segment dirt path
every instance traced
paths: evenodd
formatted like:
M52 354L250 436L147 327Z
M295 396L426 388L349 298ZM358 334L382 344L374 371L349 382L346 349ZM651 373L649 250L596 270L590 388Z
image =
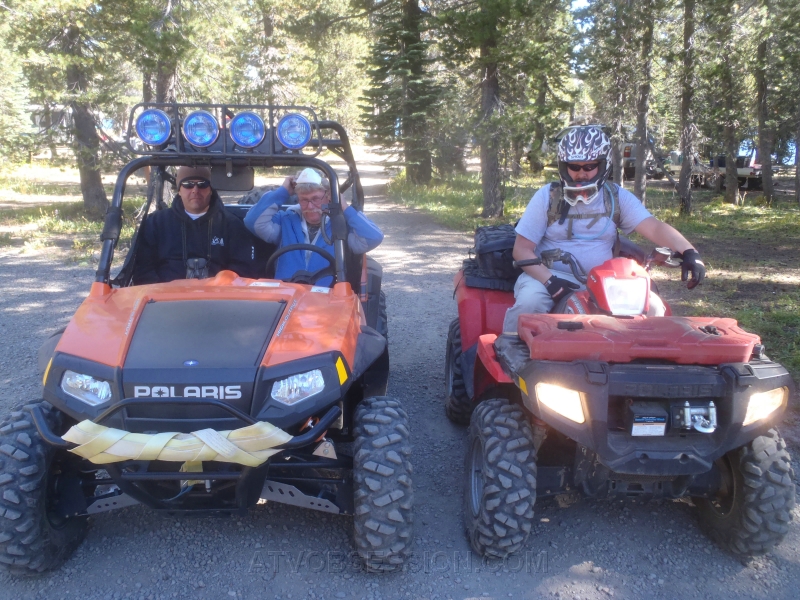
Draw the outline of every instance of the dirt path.
M367 180L367 211L386 234L386 241L373 254L383 264L388 306L392 366L389 393L402 401L411 416L415 478L415 555L406 573L387 576L366 575L352 558L351 520L274 504L252 511L244 518L170 518L136 507L95 516L86 541L62 569L37 579L22 581L0 576L0 599L53 598L146 598L361 599L591 598L796 598L800 583L800 510L787 540L770 556L744 564L712 545L698 530L691 505L685 502L631 504L564 498L537 502L537 526L523 552L502 564L486 564L470 552L462 527L462 478L466 439L465 430L451 424L444 415L442 393L446 331L455 313L451 279L470 245L470 237L437 227L425 215L393 205L381 197L380 165L362 164ZM20 255L17 249L0 250L0 410L37 395L36 350L46 333L64 325L88 290L94 269L65 264L58 258Z

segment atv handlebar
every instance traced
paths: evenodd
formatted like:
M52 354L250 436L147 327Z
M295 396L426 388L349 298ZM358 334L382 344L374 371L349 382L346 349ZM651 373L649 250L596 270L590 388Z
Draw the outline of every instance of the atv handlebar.
M573 275L580 283L585 284L587 280L587 275L579 263L570 253L561 251L560 249L544 250L538 258L516 261L512 262L515 267L520 268L527 266L539 265L543 265L549 268L556 262L561 262L569 265Z

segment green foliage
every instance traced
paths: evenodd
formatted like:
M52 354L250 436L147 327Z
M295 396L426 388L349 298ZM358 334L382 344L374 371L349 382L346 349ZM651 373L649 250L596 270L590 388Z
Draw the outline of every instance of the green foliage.
M416 183L428 183L431 176L431 148L430 123L437 108L439 93L430 71L429 42L423 38L429 23L417 0L385 0L372 16L375 35L366 65L371 84L364 92L362 121L368 136L367 141L371 144L387 147L399 146L402 150L402 162L410 179Z
M404 173L393 179L388 186L387 194L390 199L422 210L429 214L439 223L450 228L462 231L472 231L477 226L491 224L512 223L519 219L535 191L547 181L553 181L556 177L554 173L549 171L542 176L527 175L511 179L506 186L507 197L505 214L500 218L486 219L481 217L482 203L481 183L477 174L464 174L445 179L437 179L427 186L417 186L409 183Z
M11 162L18 162L27 157L27 153L33 149L33 131L29 111L28 91L22 79L22 64L19 56L8 49L3 43L8 37L8 23L0 19L0 64L4 65L0 73L0 160L6 163Z

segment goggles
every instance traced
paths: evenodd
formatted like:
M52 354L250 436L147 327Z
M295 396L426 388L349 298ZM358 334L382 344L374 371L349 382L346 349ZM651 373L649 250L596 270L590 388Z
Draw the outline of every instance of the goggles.
M596 199L599 194L599 189L597 183L593 183L582 186L564 186L564 200L571 206L575 206L578 202L582 202L587 205Z
M186 189L192 190L196 187L199 189L206 189L210 187L211 183L207 180L194 181L188 180L180 182L180 186Z

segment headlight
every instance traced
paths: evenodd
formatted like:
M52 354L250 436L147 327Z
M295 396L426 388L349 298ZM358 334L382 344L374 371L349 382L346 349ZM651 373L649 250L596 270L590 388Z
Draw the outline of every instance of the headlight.
M294 375L282 380L274 382L271 393L272 398L286 405L293 405L298 402L313 396L324 390L325 383L321 372L319 368L305 373Z
M281 144L286 148L295 150L300 149L309 143L312 134L310 122L303 116L299 114L290 114L282 117L277 126L277 136Z
M746 426L767 417L784 404L788 397L788 387L781 387L765 392L761 392L751 395L748 404L743 426Z
M192 113L184 120L183 127L183 132L186 139L191 145L198 147L207 147L213 144L217 139L219 132L219 126L215 117L210 113L206 111L197 111Z
M163 111L156 109L147 109L137 118L135 126L136 132L140 139L146 144L152 146L159 146L167 142L171 133L171 126L169 117Z
M64 373L61 383L61 389L67 394L92 406L96 406L109 400L112 396L110 385L107 381L98 380L90 376L67 370Z
M649 290L647 279L642 277L627 279L619 279L612 277L604 277L602 281L609 308L612 314L617 316L634 315L641 315L644 311Z
M579 392L553 384L544 383L540 382L535 385L535 392L538 402L559 414L577 423L584 423L585 419L583 411Z
M253 148L259 145L263 141L265 134L265 128L263 120L253 112L242 112L233 117L230 123L229 128L233 141L239 146L245 148Z

